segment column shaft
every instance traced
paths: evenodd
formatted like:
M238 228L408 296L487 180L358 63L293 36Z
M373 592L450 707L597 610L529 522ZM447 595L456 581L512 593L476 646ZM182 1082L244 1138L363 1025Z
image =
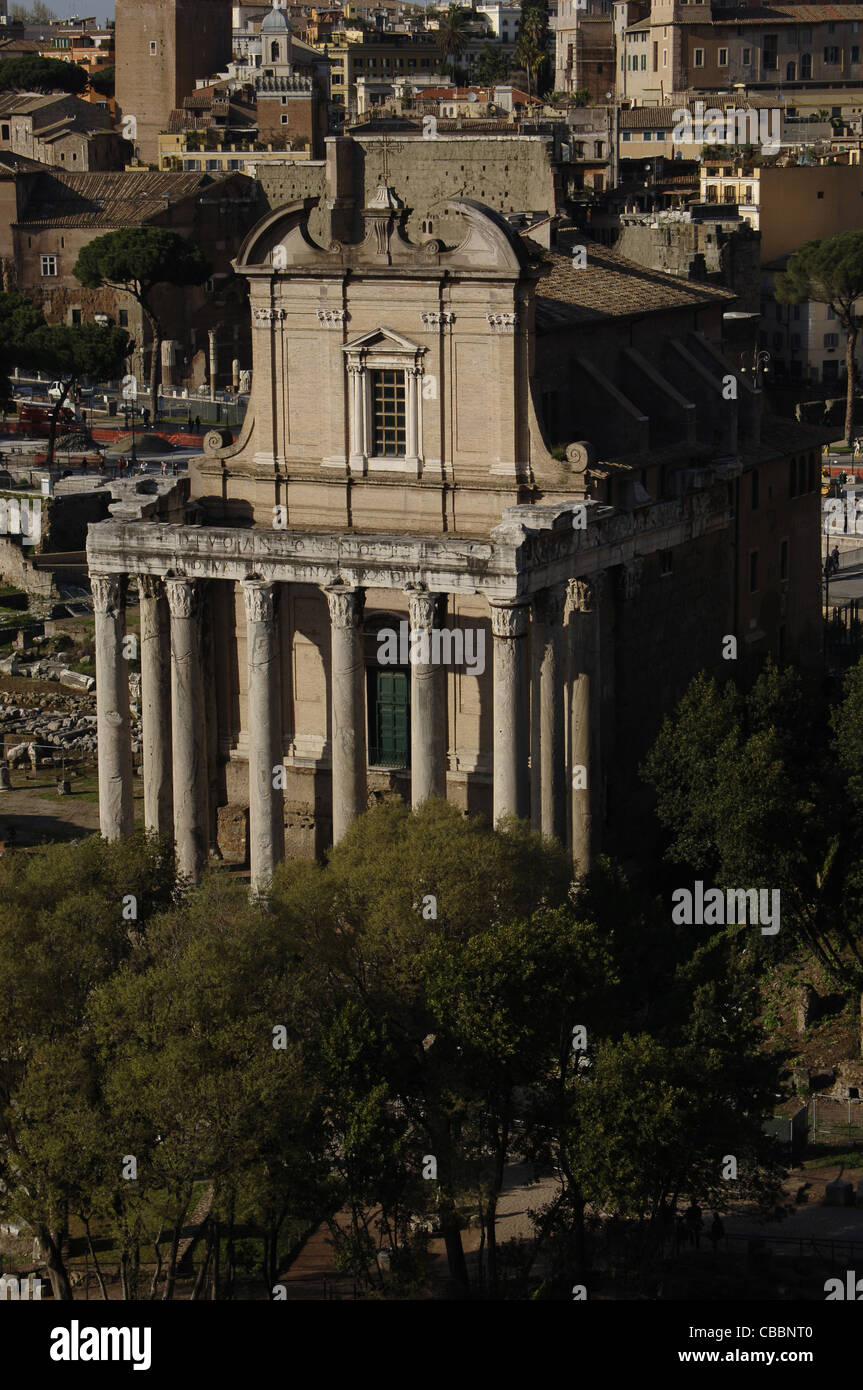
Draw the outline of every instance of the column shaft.
M541 625L541 654L539 676L539 792L540 796L539 825L544 836L556 838L565 843L566 827L563 674L560 661L562 604L561 595L546 591L538 608Z
M579 873L587 873L591 867L598 825L594 825L597 796L600 787L599 718L600 687L599 614L604 575L600 573L589 578L570 581L567 601L570 614L571 748L571 796L572 856Z
M362 623L365 591L345 585L334 585L326 590L331 615L331 717L333 842L338 843L351 823L367 809L366 771L367 767L364 682L365 676Z
M441 617L442 596L417 589L408 590L411 634L424 631L428 645L429 662L411 662L411 802L414 809L430 797L446 797L446 746L445 709L446 671L440 662L433 662L432 634Z
M273 585L248 580L243 585L247 617L250 847L251 885L256 895L267 891L276 866L284 857L284 799L279 770L283 768L281 748L280 710L281 696L275 622L275 593Z
M527 745L528 730L525 670L525 640L528 611L525 604L492 603L493 665L493 817L495 825L503 816L511 814L524 818L528 813Z
M154 576L142 574L139 578L141 646L141 690L145 828L154 834L171 836L173 832L170 657L170 615L162 581Z
M166 584L171 617L171 675L174 805L174 834L178 872L197 884L206 861L208 846L208 815L205 704L200 649L200 590L197 582L189 579L169 579Z
M97 713L98 769L100 828L103 838L114 840L131 834L134 827L130 710L127 663L123 656L123 641L125 634L125 575L91 575L91 584L94 601Z

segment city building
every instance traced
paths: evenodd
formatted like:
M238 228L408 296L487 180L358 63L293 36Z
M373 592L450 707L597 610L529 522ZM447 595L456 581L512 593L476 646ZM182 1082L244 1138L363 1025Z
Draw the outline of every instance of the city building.
M158 157L158 135L168 128L171 112L179 108L184 98L194 90L197 80L219 72L231 60L231 0L116 0L116 93L117 113L142 162L154 164Z
M72 274L81 247L106 232L128 226L164 226L203 246L214 270L209 284L190 288L160 287L155 302L164 333L163 354L166 382L199 385L206 378L210 359L210 330L214 331L220 386L230 383L234 358L247 365L251 354L245 283L235 277L230 261L260 212L257 184L237 173L220 177L208 174L139 172L88 174L37 171L7 168L0 180L0 245L5 287L26 293L40 306L49 322L108 322L127 328L137 344L134 371L141 381L149 379L150 328L134 298L120 289L85 289Z
M618 94L640 103L663 102L676 93L724 90L727 94L774 91L780 105L798 106L817 89L832 94L832 102L859 101L863 69L861 62L862 5L816 6L777 4L728 8L700 0L652 0L649 13L618 31Z
M777 167L754 163L712 162L706 153L701 163L700 202L709 204L720 203L736 205L742 218L761 234L762 260L766 264L791 253L809 240L828 238L841 232L860 229L863 192L863 168L858 164Z
M591 102L599 103L611 100L617 90L615 79L615 49L612 4L610 0L560 0L557 16L553 25L555 38L554 85L556 90L571 93L587 91Z
M0 91L0 152L10 152L22 155L46 165L77 172L122 169L131 151L131 145L115 130L108 110L67 93L28 93Z
M455 198L435 229L419 227L393 185L355 182L349 141L329 140L323 197L277 206L248 234L234 264L249 284L253 339L252 397L237 438L213 431L192 471L186 523L103 522L88 531L88 559L95 605L101 830L112 839L132 830L132 768L124 639L126 590L136 583L141 605L144 800L147 826L174 836L180 871L197 879L212 847L236 863L249 856L254 889L263 890L282 854L321 854L376 797L441 797L495 821L514 812L568 845L580 870L617 834L638 834L640 761L669 708L696 671L726 672L730 636L743 668L769 653L816 661L820 652L817 432L776 420L761 431L761 393L728 366L719 345L729 293L635 267L602 246L545 250L475 198Z

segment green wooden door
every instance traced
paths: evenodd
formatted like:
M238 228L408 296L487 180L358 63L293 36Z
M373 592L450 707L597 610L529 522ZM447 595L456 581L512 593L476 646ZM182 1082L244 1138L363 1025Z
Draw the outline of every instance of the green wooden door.
M409 673L401 670L374 669L369 672L369 764L387 767L405 767L409 765Z

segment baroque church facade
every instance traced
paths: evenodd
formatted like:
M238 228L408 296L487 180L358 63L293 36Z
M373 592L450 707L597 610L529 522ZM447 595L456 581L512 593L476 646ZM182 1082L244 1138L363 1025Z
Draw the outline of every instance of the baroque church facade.
M180 870L197 880L210 852L250 863L253 886L262 890L284 854L322 854L377 797L447 798L467 813L522 816L569 847L578 870L586 869L606 835L626 825L639 797L637 768L665 713L697 670L728 671L729 639L742 663L772 655L814 660L820 640L817 441L786 421L762 428L760 393L726 362L717 346L728 293L634 267L603 247L544 250L487 207L463 198L445 208L446 241L430 215L407 231L408 201L383 178L370 200L354 197L343 178L345 140L329 140L328 196L272 210L246 237L235 266L249 281L253 336L253 395L238 437L213 430L192 469L183 524L112 519L89 528L88 553L95 607L101 827L108 838L131 832L133 812L128 680L123 655L126 604L137 589L140 604L144 811L147 828L174 836Z

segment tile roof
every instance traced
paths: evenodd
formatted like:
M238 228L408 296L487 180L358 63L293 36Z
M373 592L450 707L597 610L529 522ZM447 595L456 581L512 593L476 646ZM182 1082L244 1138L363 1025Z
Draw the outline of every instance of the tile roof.
M620 130L671 128L682 110L689 110L694 116L696 100L702 104L705 111L712 107L724 111L727 106L737 111L751 109L771 108L776 106L775 99L766 96L761 98L750 96L743 102L728 93L709 94L705 93L693 98L680 97L673 105L643 106L620 110Z
M34 175L28 188L25 205L16 225L23 226L44 225L78 227L103 227L107 229L141 224L164 212L167 206L188 197L218 181L218 175L190 172L167 172L69 173L53 172Z
M14 114L27 114L63 102L67 94L61 93L40 93L13 91L5 91L0 94L0 115L6 116Z
M582 269L574 269L570 254L554 251L545 253L541 264L545 271L537 286L537 328L546 331L569 324L595 322L670 309L732 302L737 297L734 293L714 286L690 281L631 262L610 249L584 238L588 264Z
M820 5L791 4L787 5L756 5L735 10L715 12L704 21L714 25L769 24L814 24L822 22L838 22L860 20L863 16L863 5L848 4Z

